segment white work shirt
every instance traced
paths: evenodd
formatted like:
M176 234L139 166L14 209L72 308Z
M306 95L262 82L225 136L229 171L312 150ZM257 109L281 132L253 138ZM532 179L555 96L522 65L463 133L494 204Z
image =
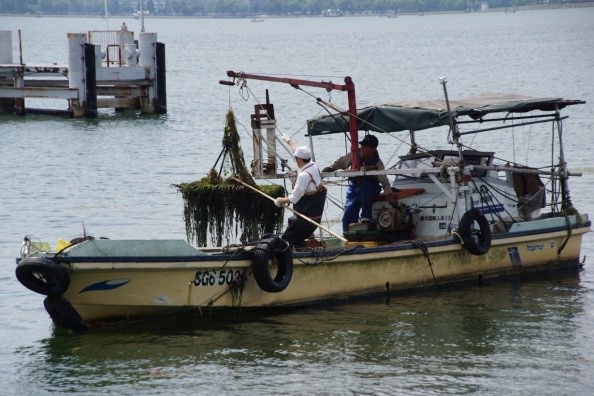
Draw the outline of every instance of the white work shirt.
M322 182L320 171L315 163L309 162L299 169L297 178L292 192L288 197L291 203L295 204L307 193L312 193L317 191Z

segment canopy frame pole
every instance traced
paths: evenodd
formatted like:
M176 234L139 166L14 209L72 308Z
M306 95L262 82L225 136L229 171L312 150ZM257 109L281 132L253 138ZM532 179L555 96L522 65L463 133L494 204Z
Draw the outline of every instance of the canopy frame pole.
M565 210L573 206L571 201L570 192L568 184L568 174L567 163L565 159L564 153L563 140L562 133L563 135L563 125L562 120L565 118L560 116L558 108L556 112L555 122L557 129L559 144L559 159L560 167L559 171L560 175L561 201L561 210Z
M447 81L445 77L440 79L440 81L443 87L444 95L448 113L448 117L453 141L456 145L458 150L460 160L459 167L462 174L468 174L468 170L466 168L466 163L463 154L463 146L460 140L460 134L451 111L446 85ZM467 178L462 178L461 182L461 186L455 184L455 178L452 183L452 190L456 197L458 197L460 192L463 193L465 205L465 209L460 205L456 211L458 224L460 222L463 214L461 211L467 211L471 209L473 205Z
M454 142L458 147L460 158L462 158L462 149L459 140L460 135L454 120L453 115L451 111L446 85L448 80L444 77L440 79L440 83L442 84L443 88L446 105L448 114L448 118L451 131Z
M523 122L516 124L502 126L489 128L480 129L472 131L462 132L458 132L459 136L484 132L496 130L507 129L524 126L537 124L542 123L558 122L569 117L567 116L560 117L558 116L553 119L549 118L549 119L535 121L527 122Z

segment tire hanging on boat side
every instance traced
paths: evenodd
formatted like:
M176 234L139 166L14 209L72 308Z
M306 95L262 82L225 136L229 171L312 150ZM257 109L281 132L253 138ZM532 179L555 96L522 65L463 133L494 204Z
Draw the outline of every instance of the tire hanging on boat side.
M289 284L291 280L293 271L293 258L288 244L280 238L275 236L261 240L254 248L254 254L253 267L255 279L260 288L264 291L272 293L277 293L283 291ZM273 280L270 271L269 262L272 258L277 270L276 275Z
M58 296L47 296L44 300L44 306L49 315L56 326L67 328L77 332L88 331L88 327L78 312L73 307L69 301L63 299Z
M64 293L69 288L70 280L68 270L60 266L50 259L42 257L24 257L17 265L15 272L17 278L21 284L33 291L40 294L50 296L58 296Z
M492 238L490 226L486 218L479 209L473 208L465 213L462 217L459 226L458 232L464 246L468 252L474 255L483 255L487 253L491 246L491 240ZM475 222L478 224L479 228L475 229Z

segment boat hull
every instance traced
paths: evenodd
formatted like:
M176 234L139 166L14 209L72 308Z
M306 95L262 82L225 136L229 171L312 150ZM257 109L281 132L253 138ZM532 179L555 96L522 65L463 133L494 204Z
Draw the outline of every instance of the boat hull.
M578 265L583 233L589 232L589 227L583 226L568 230L558 229L547 232L494 235L489 253L479 256L470 254L454 237L420 244L401 243L372 247L353 246L344 248L295 253L292 278L287 288L279 293L263 292L253 276L252 263L249 253L208 255L197 257L172 257L144 261L138 258L73 257L60 263L69 267L71 284L61 297L70 303L87 326L105 323L133 321L163 315L181 315L196 311L204 316L237 311L241 308L256 308L307 305L317 302L387 292L411 290L429 287L547 270L551 268L569 268Z

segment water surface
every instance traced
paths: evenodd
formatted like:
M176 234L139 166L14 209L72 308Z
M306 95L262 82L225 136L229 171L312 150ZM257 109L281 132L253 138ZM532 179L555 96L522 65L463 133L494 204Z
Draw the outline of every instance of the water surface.
M201 178L218 157L227 107L232 106L239 120L246 155L252 152L247 130L254 102L240 99L237 89L218 85L227 70L262 72L341 82L347 74L355 80L359 106L399 99L441 98L443 94L438 78L447 77L450 98L493 91L583 99L589 103L566 111L570 118L565 124L566 151L571 167L585 173L571 183L573 201L579 211L594 213L590 192L594 187L592 111L594 100L594 7L530 12L408 16L393 19L376 17L268 19L255 25L247 20L147 19L145 25L166 44L168 115L146 116L102 110L98 120L76 120L37 116L0 115L0 167L3 173L0 195L0 282L0 374L7 394L83 393L146 394L432 394L588 394L594 385L594 283L589 264L581 272L437 291L284 312L224 325L195 320L95 329L81 336L54 329L42 306L43 297L27 291L14 278L14 259L25 234L52 242L87 234L115 238L185 238L181 196L169 185ZM105 29L105 21L98 18L46 18L0 17L1 29L22 29L24 63L67 63L66 33ZM305 121L319 113L315 95L345 106L343 95L304 88L305 93L284 85L249 82L250 99L262 100L267 87L275 106L280 129L302 144ZM550 158L549 133L536 130L527 136L498 133L477 135L469 144L536 165ZM344 151L345 141L326 136L316 141L316 161L325 165ZM393 151L403 154L407 149L395 139L381 135L380 153L394 163ZM445 137L419 133L421 143L433 149ZM592 235L584 237L583 255L594 254ZM130 29L138 31L138 21L125 20ZM124 20L109 20L117 28Z

